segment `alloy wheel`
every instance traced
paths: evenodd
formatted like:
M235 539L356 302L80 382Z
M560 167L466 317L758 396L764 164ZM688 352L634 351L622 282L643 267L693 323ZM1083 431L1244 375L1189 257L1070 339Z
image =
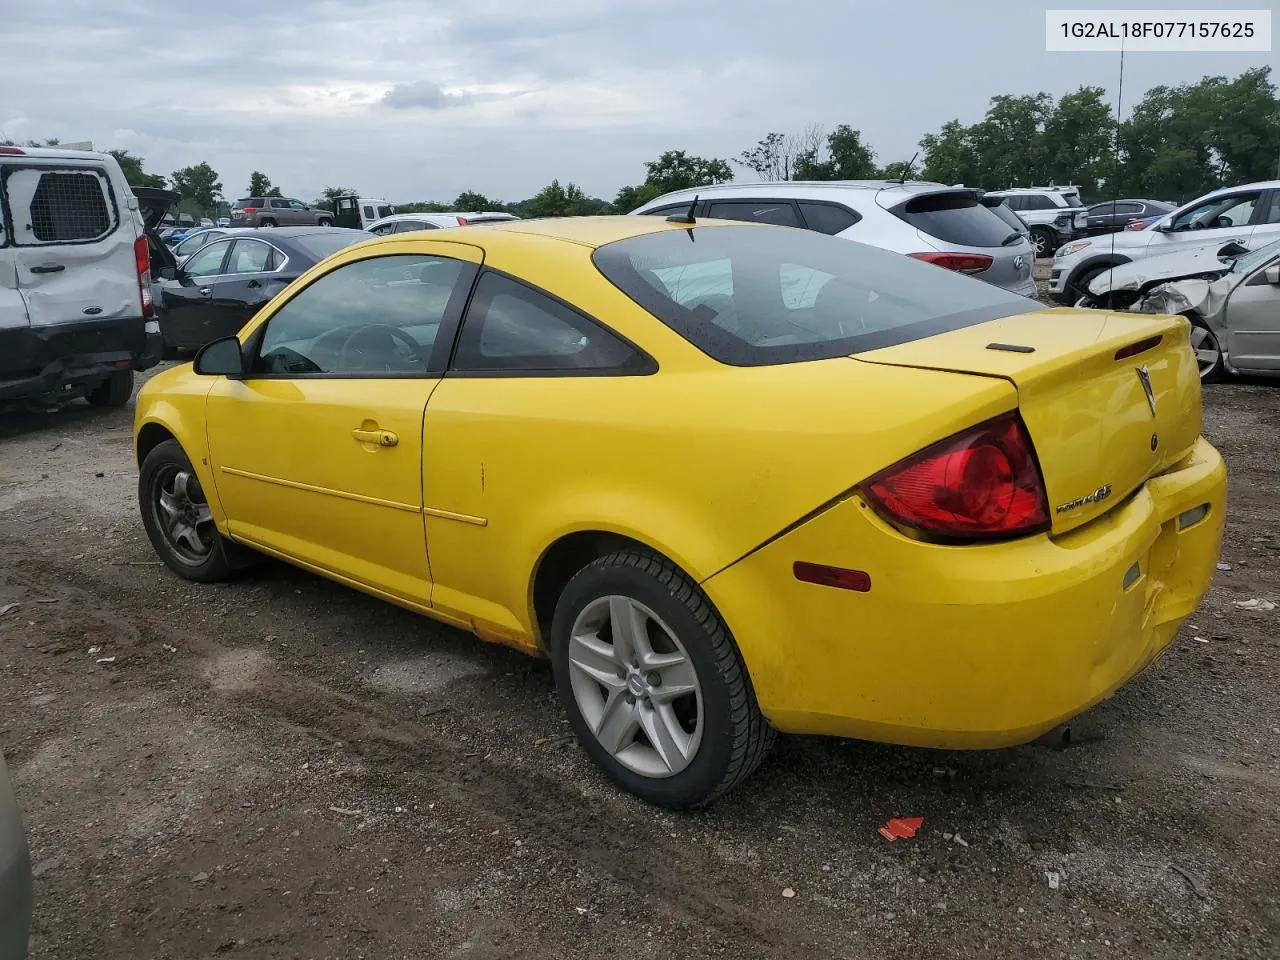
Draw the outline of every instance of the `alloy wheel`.
M1219 343L1215 335L1209 328L1193 323L1190 333L1191 344L1197 358L1201 379L1212 373L1218 368L1222 361L1222 355Z
M585 722L602 747L623 766L642 776L658 779L672 776L686 769L696 756L702 737L704 723L701 691L693 662L673 631L648 607L629 597L614 595L594 599L579 613L570 632L568 658L572 695Z
M175 556L183 563L192 566L199 566L208 559L214 548L217 534L211 512L198 481L191 472L173 464L166 464L158 473L154 485L153 508L158 527Z

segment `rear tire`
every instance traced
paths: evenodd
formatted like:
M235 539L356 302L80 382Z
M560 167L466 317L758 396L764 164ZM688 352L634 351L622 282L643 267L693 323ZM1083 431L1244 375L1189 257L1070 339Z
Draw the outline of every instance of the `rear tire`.
M87 399L90 404L96 407L107 408L115 408L124 406L132 396L134 375L132 370L114 371L107 378L87 394Z
M276 221L269 219L260 221L259 226L265 228L272 228L276 227Z
M214 525L208 503L190 462L177 440L167 440L154 447L143 460L138 481L139 506L146 533L160 559L173 571L188 580L209 583L225 580L257 559L253 553L221 536Z
M757 706L748 671L724 623L696 583L669 561L647 552L625 550L599 558L577 573L565 588L556 607L551 632L551 654L557 689L577 738L589 756L614 782L651 804L676 809L703 807L737 785L757 768L777 736Z
M317 221L317 225L321 227L332 227L332 222L327 219L321 219Z

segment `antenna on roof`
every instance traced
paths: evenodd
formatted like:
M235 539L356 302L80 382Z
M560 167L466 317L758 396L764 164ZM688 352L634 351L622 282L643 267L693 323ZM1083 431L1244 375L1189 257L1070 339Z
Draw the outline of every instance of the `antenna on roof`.
M694 213L700 196L695 194L693 200L685 214L673 214L665 218L669 222L685 224L692 224L696 223Z
M901 176L897 178L889 178L887 182L896 182L901 184L905 184L906 180L910 173L911 169L914 165L915 161L918 157L919 151L917 150L903 170Z

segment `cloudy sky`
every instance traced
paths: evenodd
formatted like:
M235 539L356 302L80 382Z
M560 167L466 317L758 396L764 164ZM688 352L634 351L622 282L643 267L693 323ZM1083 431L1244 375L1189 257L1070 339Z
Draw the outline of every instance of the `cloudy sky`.
M0 135L16 139L56 137L127 149L160 174L205 159L219 172L228 197L243 195L250 170L261 169L288 194L310 199L329 183L398 201L452 198L466 188L503 200L522 200L557 176L603 198L643 178L643 162L672 147L729 159L767 133L846 123L860 129L883 161L908 158L920 137L952 118L975 122L995 93L1068 92L1082 84L1103 85L1115 96L1117 55L1044 52L1044 9L1070 4L1004 0L612 0L556 0L548 5L504 0L235 0L195 3L190 0L6 0L3 18L6 60L0 85ZM1277 61L1275 54L1142 53L1126 58L1125 109L1149 86L1190 81ZM1095 2L1076 6L1135 8L1158 4ZM1254 0L1232 6L1266 8L1274 0ZM1164 7L1212 6L1165 0Z

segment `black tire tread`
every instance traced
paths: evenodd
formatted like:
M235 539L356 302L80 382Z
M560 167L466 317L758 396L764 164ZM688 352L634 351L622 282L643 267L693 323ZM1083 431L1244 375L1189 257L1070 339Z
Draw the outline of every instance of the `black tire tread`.
M574 579L590 571L605 573L616 568L631 568L650 577L667 590L675 601L686 607L705 632L718 668L730 689L731 721L733 736L729 762L721 779L707 794L687 807L693 809L707 806L752 774L759 766L776 740L777 733L760 711L749 676L736 645L724 623L696 582L669 560L651 552L639 550L624 550L598 558L577 574Z
M86 398L92 406L105 408L118 408L127 404L132 395L134 386L133 370L112 372L101 383L88 393Z

